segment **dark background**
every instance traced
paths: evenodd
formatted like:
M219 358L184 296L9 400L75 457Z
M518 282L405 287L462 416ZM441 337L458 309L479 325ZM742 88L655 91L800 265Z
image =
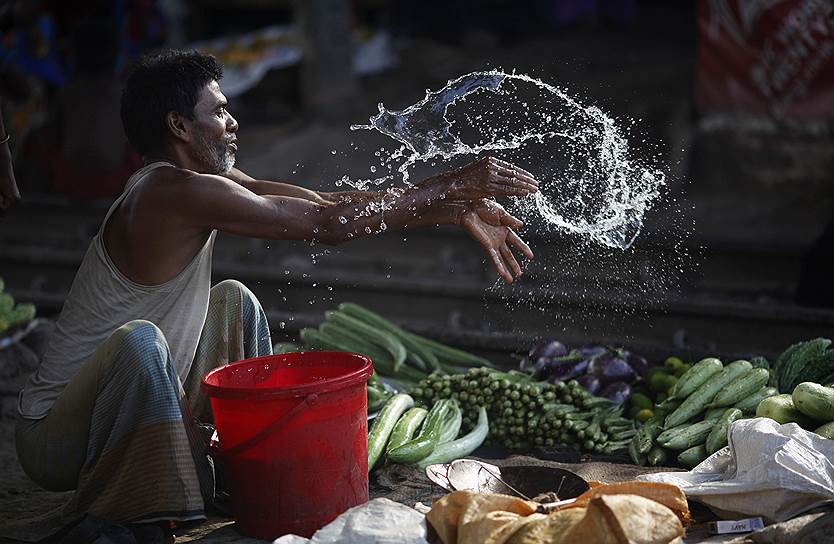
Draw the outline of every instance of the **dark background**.
M633 153L660 153L656 160L669 176L667 193L647 218L643 234L628 251L602 249L570 236L528 230L524 233L538 257L521 283L500 287L476 244L454 228L388 234L334 248L220 236L215 253L215 281L234 276L254 290L267 310L276 340L294 339L300 327L319 323L323 311L346 299L364 304L423 333L504 359L542 337L557 337L571 343L598 341L630 345L656 358L671 354L774 355L793 341L829 334L834 323L831 237L834 88L828 80L834 24L822 27L798 59L799 37L785 37L784 23L796 11L819 8L818 1L786 0L754 11L743 0L689 1L542 0L400 1L133 0L75 2L33 1L0 3L0 93L13 144L23 202L0 223L0 274L18 300L36 302L42 316L58 313L79 263L106 210L138 160L126 146L116 115L119 87L126 68L139 53L165 47L207 47L218 38L257 34L266 26L281 25L280 46L299 57L266 72L252 88L230 97L230 110L240 123L238 166L251 175L332 191L337 178L367 173L371 157L351 152L349 124L366 121L379 103L400 110L463 73L494 67L526 73L567 90L585 104L595 104L628 127ZM805 90L757 97L754 71L763 62L767 77L794 82L807 78ZM253 51L251 44L227 53L240 60ZM355 70L356 54L370 64Z

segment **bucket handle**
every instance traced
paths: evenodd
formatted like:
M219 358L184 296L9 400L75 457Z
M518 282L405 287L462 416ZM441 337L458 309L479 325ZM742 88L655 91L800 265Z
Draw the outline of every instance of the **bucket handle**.
M318 396L315 392L308 395L291 410L280 417L258 433L227 450L222 451L218 449L212 456L216 458L227 458L240 453L254 446L259 443L269 435L273 433L297 415L304 409L315 404L318 400Z

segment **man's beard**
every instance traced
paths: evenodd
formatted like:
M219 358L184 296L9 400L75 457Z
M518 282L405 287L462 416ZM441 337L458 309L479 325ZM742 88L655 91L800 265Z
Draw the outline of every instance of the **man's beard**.
M203 166L207 171L203 173L217 174L221 174L229 172L235 164L235 157L230 148L226 139L219 142L214 141L203 135L198 133L196 140L194 149L195 157Z

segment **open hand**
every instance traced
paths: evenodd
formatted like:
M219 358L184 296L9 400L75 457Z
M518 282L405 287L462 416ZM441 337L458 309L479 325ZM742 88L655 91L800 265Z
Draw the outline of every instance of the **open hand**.
M521 197L538 191L538 181L527 171L504 161L488 156L442 175L451 181L451 188L446 195L455 200L473 200L494 197Z
M522 269L513 253L513 249L519 251L528 259L533 259L534 255L531 249L512 229L522 227L522 222L508 213L497 203L487 200L479 200L469 205L460 217L460 224L481 246L490 258L496 270L506 283L510 283L522 275Z

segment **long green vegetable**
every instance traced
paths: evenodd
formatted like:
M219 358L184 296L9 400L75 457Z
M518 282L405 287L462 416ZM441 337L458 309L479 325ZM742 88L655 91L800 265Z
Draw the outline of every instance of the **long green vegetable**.
M414 402L412 397L406 394L397 394L388 400L373 423L368 438L368 470L370 471L379 459L400 416L407 410L413 406Z
M444 421L454 417L454 401L450 399L445 399L437 402L430 410L419 434L411 440L387 452L387 456L391 461L402 464L412 464L428 456L437 446L443 431Z
M728 365L720 372L712 376L689 396L683 402L679 407L666 418L664 428L671 428L686 422L702 412L719 392L737 378L751 369L752 365L747 361L739 360Z
M428 411L423 408L415 407L408 410L397 422L392 432L386 448L386 452L394 449L406 443L411 440L425 419Z
M487 413L485 407L480 407L478 411L478 419L476 424L472 431L464 436L455 440L438 445L430 455L418 462L419 468L424 468L432 464L443 463L448 463L456 459L463 458L470 454L484 442L489 432L489 426Z
M359 320L338 311L330 311L325 314L328 320L341 325L349 329L371 341L377 343L391 353L394 363L394 371L398 371L404 363L406 358L406 351L402 343L392 336L381 331Z

